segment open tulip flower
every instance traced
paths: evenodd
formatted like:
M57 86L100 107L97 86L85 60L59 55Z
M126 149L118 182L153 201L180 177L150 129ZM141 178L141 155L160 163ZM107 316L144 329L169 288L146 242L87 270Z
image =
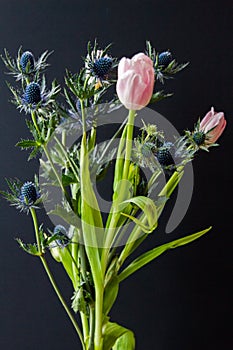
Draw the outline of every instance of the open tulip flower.
M166 251L182 246L195 240L209 231L210 227L155 247L134 258L128 259L131 255L149 235L153 235L160 222L159 218L168 201L179 184L188 163L193 160L197 152L214 144L223 132L226 122L223 112L215 112L213 107L197 126L194 132L185 131L183 135L174 135L174 139L167 139L165 130L159 130L156 124L156 119L151 123L142 121L139 129L135 130L136 114L150 103L154 103L171 95L155 90L155 81L159 80L164 83L166 79L183 69L187 64L178 65L169 52L158 53L147 41L147 52L134 55L131 59L123 57L119 61L108 54L109 46L101 50L95 41L94 49L88 42L88 53L79 72L72 73L67 69L64 90L54 80L51 90L47 92L43 70L48 66L46 61L49 55L47 51L36 61L32 52L19 50L17 59L12 59L6 50L2 59L19 85L15 88L9 84L17 109L27 115L27 125L32 135L31 139L21 140L17 144L21 149L30 150L29 159L40 157L40 179L7 180L9 190L2 192L3 196L13 205L23 213L32 215L33 232L30 239L33 243L25 243L18 239L19 246L29 254L35 256L40 260L60 302L79 338L80 350L135 350L134 332L112 321L109 315L118 294L120 283ZM118 108L123 117L115 134L109 139L99 144L98 132L102 114L110 114ZM73 289L73 293L68 302L65 298L52 272L47 258L48 254L63 266ZM109 213L104 210L94 182L107 177L110 163L114 170ZM44 209L49 204L48 215L53 215L60 220L49 229L44 229L43 222L39 222L37 213L43 201ZM111 87L117 92L107 105L102 102ZM51 196L49 191L43 189L48 187L60 192L58 196ZM117 81L112 78L117 64L118 68ZM61 202L54 204L55 198L61 198ZM126 119L125 108L129 114ZM68 142L71 134L72 142Z

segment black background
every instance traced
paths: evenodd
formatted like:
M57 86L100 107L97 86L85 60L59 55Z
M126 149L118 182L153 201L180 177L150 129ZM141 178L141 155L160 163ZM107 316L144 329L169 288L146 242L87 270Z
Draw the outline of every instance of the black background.
M206 236L186 247L167 253L123 283L111 318L136 332L137 349L176 350L232 349L230 326L232 313L230 280L232 276L232 261L231 256L232 236L231 227L232 207L231 203L232 139L231 131L232 127L232 3L226 0L182 1L163 0L149 1L69 1L61 0L35 1L0 0L0 52L6 47L14 57L20 45L26 50L31 50L37 56L46 49L55 51L49 60L51 64L47 77L49 81L56 77L62 84L65 67L77 72L81 64L81 56L85 55L87 41L97 38L101 46L113 42L112 55L120 57L124 55L129 57L145 48L144 43L148 38L159 51L169 48L179 62L190 61L189 67L166 85L167 91L175 91L174 97L158 104L155 109L168 118L179 131L192 127L198 117L204 115L213 104L217 110L224 110L228 123L220 147L212 150L209 154L202 152L194 162L195 186L192 201L184 220L170 236L164 234L161 229L146 242L144 249L155 246L162 240L174 239L185 233L191 233L213 224L213 230ZM0 202L1 218L0 263L1 272L0 287L0 347L7 350L20 349L47 349L56 350L81 348L74 332L47 279L39 261L21 252L13 238L20 235L27 241L32 240L31 219L10 208L2 198ZM1 189L5 187L4 178L16 176L26 180L31 179L38 166L37 161L27 162L27 154L14 147L19 139L28 135L22 115L8 102L10 94L4 82L7 78L4 74L5 69L1 62L0 77L0 129ZM61 284L65 289L66 298L70 297L71 289L68 281L59 266L54 264L54 269L58 274Z

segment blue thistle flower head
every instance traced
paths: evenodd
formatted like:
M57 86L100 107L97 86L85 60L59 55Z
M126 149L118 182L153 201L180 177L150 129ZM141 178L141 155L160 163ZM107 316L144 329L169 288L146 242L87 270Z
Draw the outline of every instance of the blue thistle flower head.
M29 51L25 51L22 55L20 59L20 65L23 72L24 73L28 73L34 70L35 64L35 62L33 54Z
M168 143L164 143L162 147L160 147L156 153L156 156L159 163L163 166L169 166L173 164L174 164L174 162L172 154L172 148L174 145L170 142L166 142Z
M70 239L68 235L67 231L64 226L60 225L56 225L53 232L53 236L57 239L55 241L58 247L64 247L70 243Z
M101 57L97 59L92 63L91 68L92 73L99 79L101 80L105 79L112 67L113 61L114 60L110 57Z
M32 82L28 84L25 89L24 98L25 102L29 104L38 104L41 100L41 91L40 86L39 84L35 82Z
M202 131L197 131L195 132L194 132L192 136L193 140L196 144L198 146L200 146L204 144L206 137L205 133Z
M40 189L39 188L37 176L35 176L34 182L28 181L23 183L19 180L17 178L15 179L6 180L10 191L6 192L7 191L1 191L6 200L11 203L12 206L14 206L21 211L28 213L31 208L38 209L43 200L46 198L46 194L41 195Z
M26 181L22 186L20 190L20 201L27 206L31 206L40 198L40 194L34 183L30 181Z
M27 114L32 112L32 111L40 109L44 114L48 115L51 109L51 105L56 105L56 97L60 91L60 87L55 80L53 81L51 89L49 90L46 89L46 83L44 75L40 81L33 81L27 84L22 94L20 96L17 91L14 94L16 103L19 109Z
M172 55L169 51L165 51L165 52L160 53L158 57L158 65L161 66L167 67L172 61L173 59L172 60Z

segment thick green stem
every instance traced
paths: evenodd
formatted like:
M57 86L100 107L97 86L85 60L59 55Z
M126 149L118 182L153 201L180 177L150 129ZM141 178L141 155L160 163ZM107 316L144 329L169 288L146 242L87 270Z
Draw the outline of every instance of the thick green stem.
M132 144L133 136L134 124L134 120L136 111L130 109L128 117L127 130L126 142L125 159L123 171L123 180L127 180L128 178L128 173L131 160Z
M88 350L94 350L94 342L95 326L95 310L94 306L90 306L90 311L89 322L89 326L90 332L89 337Z
M85 314L82 312L80 312L81 321L82 323L83 335L85 344L87 344L87 343L89 336L89 331L88 320L86 314Z
M125 155L121 179L118 179L118 181L123 180L120 190L115 203L113 203L113 211L107 231L106 239L105 243L105 247L103 250L102 258L101 260L102 268L105 269L107 264L108 256L110 250L113 242L115 238L115 235L117 224L121 216L119 212L118 205L125 199L125 194L127 193L127 189L126 189L131 158L133 138L134 124L134 120L136 111L132 110L129 110L126 135ZM122 154L117 153L119 157L122 157ZM119 159L117 159L117 165L119 165ZM125 138L125 135L121 136ZM119 168L118 171L119 174ZM121 141L120 144L121 146Z
M103 286L95 286L96 290L95 296L96 294L95 307L95 333L94 342L95 346L94 349L97 350L102 350L103 342L102 334L103 308L103 292L104 294Z

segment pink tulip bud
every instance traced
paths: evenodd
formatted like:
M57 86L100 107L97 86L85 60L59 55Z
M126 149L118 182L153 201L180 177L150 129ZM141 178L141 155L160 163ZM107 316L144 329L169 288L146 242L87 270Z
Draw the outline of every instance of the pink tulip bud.
M224 117L224 113L222 112L216 112L214 111L214 107L211 108L211 109L205 116L202 120L200 124L200 131L204 132L206 136L205 144L208 145L214 144L223 132L225 128L226 124L226 121Z
M134 110L139 110L146 106L150 101L153 92L155 76L153 62L148 56L143 53L138 53L130 59L123 57L120 61L118 67L118 79L116 87L117 93L119 98L121 102L127 109Z

